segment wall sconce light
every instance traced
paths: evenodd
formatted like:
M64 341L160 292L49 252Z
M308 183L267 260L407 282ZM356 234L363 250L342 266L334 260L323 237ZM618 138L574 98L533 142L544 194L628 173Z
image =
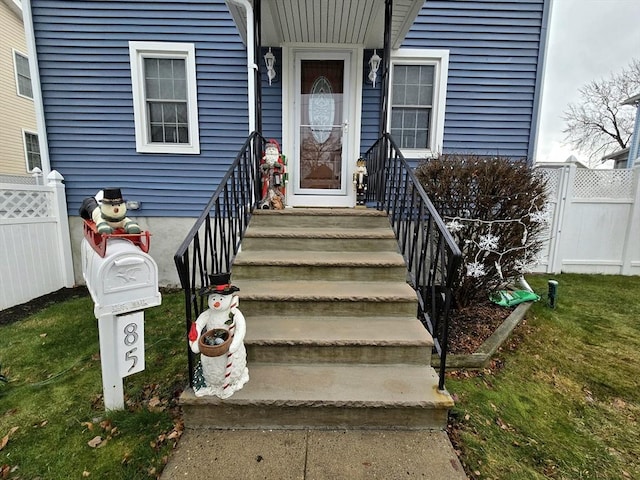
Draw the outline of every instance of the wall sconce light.
M377 55L377 52L374 48L374 53L371 57L369 61L370 71L368 77L372 84L375 89L376 84L377 74L381 61L381 57Z
M267 76L269 81L269 85L271 85L273 80L276 76L275 68L276 59L272 52L270 47L268 51L264 56L265 63L267 68Z

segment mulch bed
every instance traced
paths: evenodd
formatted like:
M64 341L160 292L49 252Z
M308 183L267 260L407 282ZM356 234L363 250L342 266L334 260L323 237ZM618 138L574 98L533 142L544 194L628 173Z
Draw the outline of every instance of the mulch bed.
M84 286L69 288L63 288L56 291L37 298L23 304L19 305L0 311L0 326L7 325L25 318L40 311L49 306L75 298L83 297L89 295L87 288Z
M487 300L486 302L474 305L466 308L453 310L450 315L449 338L449 353L456 354L469 354L475 352L495 331L513 311L513 308L507 308L499 306Z

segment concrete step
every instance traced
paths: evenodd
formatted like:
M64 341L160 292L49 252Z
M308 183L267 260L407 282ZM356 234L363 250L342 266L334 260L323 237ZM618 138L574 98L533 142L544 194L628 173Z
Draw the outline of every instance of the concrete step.
M309 252L299 251L277 252L267 250L243 250L235 258L233 268L234 279L262 279L315 280L370 281L379 280L404 282L406 278L406 266L403 258L399 253L389 252L314 252L311 256Z
M253 363L249 365L250 381L229 399L221 400L216 397L196 397L190 388L180 396L186 427L193 428L245 429L259 428L276 429L318 428L401 429L442 429L446 426L448 409L454 406L450 395L437 389L437 375L430 366L399 365L346 365L336 364L292 365Z
M331 227L354 228L389 228L389 223L386 213L372 209L323 208L288 208L283 210L258 210L254 212L251 221L251 225L259 227L285 228L289 229L303 227L329 228Z
M388 227L384 228L346 228L324 227L306 227L292 228L257 227L251 224L245 234L242 244L242 251L261 250L267 250L280 253L295 250L302 251L373 252L387 251L398 252L398 245L392 230Z
M358 363L430 365L433 340L431 336L414 316L389 318L383 317L285 317L281 316L271 317L260 316L247 318L247 330L245 341L248 361L279 363Z
M240 309L247 319L253 316L339 316L381 316L396 317L415 316L417 311L417 301L415 292L408 284L401 282L363 282L339 281L265 280L234 279L234 284L240 288Z

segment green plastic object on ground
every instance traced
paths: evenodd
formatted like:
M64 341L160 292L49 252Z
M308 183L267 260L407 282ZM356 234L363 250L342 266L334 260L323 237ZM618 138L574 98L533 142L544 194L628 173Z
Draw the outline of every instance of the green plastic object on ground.
M490 300L495 303L501 306L508 307L514 306L524 302L533 301L537 301L541 298L536 294L526 290L500 290L490 295Z

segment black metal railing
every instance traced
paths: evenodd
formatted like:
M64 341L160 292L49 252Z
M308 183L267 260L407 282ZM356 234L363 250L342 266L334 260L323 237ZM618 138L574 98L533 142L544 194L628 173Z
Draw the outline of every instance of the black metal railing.
M365 154L368 176L368 202L375 202L377 209L386 211L395 234L401 251L407 264L412 286L416 291L418 299L418 317L434 338L435 348L440 358L439 375L439 389L444 390L448 334L449 315L452 298L452 288L459 272L461 264L461 252L443 222L416 176L390 135L386 133Z
M186 328L187 333L191 325L206 306L206 298L198 295L199 290L208 285L208 275L229 272L253 212L261 197L259 164L266 140L258 133L254 131L249 137L199 217L174 256L174 259L185 298ZM193 385L193 377L195 356L189 348L187 342L190 381Z

